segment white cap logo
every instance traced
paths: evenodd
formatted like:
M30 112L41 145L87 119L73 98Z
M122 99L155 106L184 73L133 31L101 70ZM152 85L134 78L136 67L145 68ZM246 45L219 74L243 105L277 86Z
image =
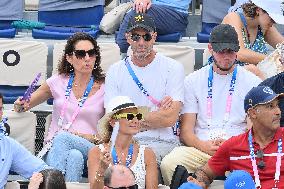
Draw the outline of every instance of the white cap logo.
M240 188L245 186L246 182L245 184L245 181L241 181L243 182L236 183L236 187Z
M263 88L263 92L266 93L270 94L271 96L274 92L268 87L264 87L266 88Z

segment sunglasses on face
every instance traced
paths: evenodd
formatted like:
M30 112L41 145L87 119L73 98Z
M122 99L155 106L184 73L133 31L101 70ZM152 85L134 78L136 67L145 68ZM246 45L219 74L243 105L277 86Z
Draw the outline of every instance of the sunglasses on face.
M133 120L135 116L137 119L138 120L142 120L143 118L143 114L141 113L133 114L135 113L120 113L122 114L118 114L114 115L115 120L116 119L120 119L125 118L129 121Z
M263 159L264 155L264 152L262 150L258 150L256 154L257 158L258 158L262 159L258 162L257 167L260 169L264 169L265 167L265 163Z
M135 33L131 35L131 39L136 42L140 40L141 37L147 42L151 40L152 39L152 35L149 33L144 34L146 35L142 35L136 34Z
M74 52L75 56L79 59L85 58L85 57L87 53L89 57L93 57L96 56L96 52L95 49L91 49L87 51L83 50L74 50Z
M108 188L115 189L138 189L138 185L136 184L131 186L125 187L120 187L116 188L108 186Z

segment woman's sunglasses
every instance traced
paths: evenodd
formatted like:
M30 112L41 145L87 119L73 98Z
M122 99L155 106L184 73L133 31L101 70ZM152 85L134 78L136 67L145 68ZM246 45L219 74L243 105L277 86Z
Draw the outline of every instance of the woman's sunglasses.
M136 184L131 186L125 187L116 187L118 188L108 186L108 188L113 189L138 189L138 185Z
M80 59L86 58L85 57L87 53L89 57L93 57L96 56L96 50L95 49L91 49L87 51L83 50L74 50L75 57L76 56L79 60Z
M135 116L138 120L142 120L143 118L143 114L141 113L133 114L135 113L122 113L120 114L116 114L112 117L115 119L120 119L125 118L129 121L133 120Z
M146 35L133 34L131 35L131 39L136 42L140 40L141 37L147 42L151 40L152 39L152 35L149 33L144 34Z

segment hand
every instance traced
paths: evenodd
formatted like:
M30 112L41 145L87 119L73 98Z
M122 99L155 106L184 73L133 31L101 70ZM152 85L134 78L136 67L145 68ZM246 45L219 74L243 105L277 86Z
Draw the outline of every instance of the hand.
M190 175L187 179L188 182L191 182L196 184L200 186L205 189L208 187L206 186L205 183L200 182L196 179L191 176Z
M166 96L161 100L159 110L163 109L167 109L171 106L173 101L172 97L168 96Z
M201 141L201 143L199 149L204 152L212 156L217 151L219 147L220 146L216 144L220 144L218 143L222 142L217 139L215 140ZM219 141L216 141L217 140Z
M19 97L14 103L14 111L20 113L20 112L24 112L28 110L29 110L30 102L30 101L21 100L21 97Z
M216 138L218 139L213 140L213 144L220 147L225 141L225 139L220 138Z
M101 151L100 156L99 165L98 172L103 173L104 173L107 168L108 168L111 163L112 159L110 151L110 147L109 144Z
M28 184L28 189L38 189L40 185L43 181L43 175L40 173L34 173L30 179L29 186Z
M133 9L136 10L137 13L145 13L151 6L151 0L135 0L133 4Z

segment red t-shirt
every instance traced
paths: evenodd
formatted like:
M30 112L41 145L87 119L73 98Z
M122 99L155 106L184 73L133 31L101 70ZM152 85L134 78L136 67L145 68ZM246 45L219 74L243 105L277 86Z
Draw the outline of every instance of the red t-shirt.
M244 170L250 173L254 179L254 177L250 155L248 138L249 132L236 136L232 137L226 141L224 143L217 151L214 155L208 162L209 166L215 174L219 176L223 175L227 171L240 170ZM276 133L271 143L269 144L263 149L264 155L263 161L265 162L265 169L258 169L260 180L261 187L264 189L271 189L274 185L274 179L276 167L277 154L278 146L278 141L281 137L284 144L284 128L279 128ZM278 183L278 188L284 189L284 155L282 150L281 164L280 173L280 183ZM260 148L260 147L253 139L253 144L255 155ZM256 157L257 164L261 159Z

